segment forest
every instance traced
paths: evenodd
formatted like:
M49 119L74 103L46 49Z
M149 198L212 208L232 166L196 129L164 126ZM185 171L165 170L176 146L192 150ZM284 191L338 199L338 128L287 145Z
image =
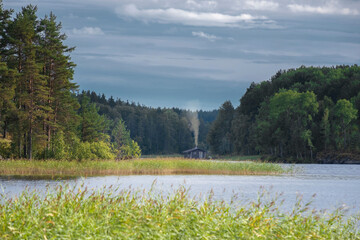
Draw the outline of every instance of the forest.
M138 104L132 103L111 97L107 99L104 94L97 94L92 91L84 91L77 96L81 99L84 96L88 97L92 103L95 103L99 110L98 112L109 120L109 129L112 129L111 125L121 119L124 121L130 133L131 138L135 140L139 145L144 154L169 154L180 153L185 150L195 147L195 134L191 127L193 118L198 119L198 146L207 150L208 146L206 140L207 134L210 128L211 124L217 116L218 110L208 111L200 110L196 112L177 108L153 108Z
M0 158L57 159L124 159L141 156L139 154L164 154L179 153L195 145L195 137L198 138L199 146L205 147L207 132L211 123L216 117L217 111L207 112L202 111L196 112L188 110L160 108L152 108L133 103L126 102L89 91L79 93L79 87L73 80L75 64L71 59L70 54L75 48L64 45L67 36L61 32L62 25L56 21L56 16L51 13L43 18L38 18L36 6L29 5L25 7L18 13L3 8L0 1L0 51L1 55L0 64ZM199 135L192 131L191 117L200 117Z
M21 11L15 14L13 10L5 10L0 3L0 80L0 158L57 159L124 159L141 156L139 154L175 154L196 146L209 150L212 155L261 155L284 159L294 159L298 161L311 160L324 153L330 152L360 154L360 66L308 67L278 71L270 80L251 84L240 100L240 105L235 108L230 101L226 101L219 110L207 111L194 111L176 108L155 108L113 98L91 91L79 91L79 87L73 80L75 65L69 54L76 48L65 46L66 35L61 32L62 26L56 20L56 16L51 13L43 18L37 17L37 7L30 5L23 7Z
M236 109L228 100L220 107L218 116L211 128L207 139L212 152L222 155L259 154L282 159L292 159L296 161L310 160L319 155L329 152L359 154L360 148L360 120L359 116L360 110L360 66L355 65L351 66L321 67L308 67L302 66L298 69L280 70L270 80L257 83L252 83L240 100L240 104Z

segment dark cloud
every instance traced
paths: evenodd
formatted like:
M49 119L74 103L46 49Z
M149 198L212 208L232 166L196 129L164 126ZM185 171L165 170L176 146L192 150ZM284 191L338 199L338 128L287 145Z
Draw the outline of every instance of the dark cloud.
M173 0L159 0L155 1L143 0L80 0L76 1L66 0L33 0L3 0L4 8L12 7L19 11L20 7L30 3L38 5L40 17L53 11L63 25L63 29L68 36L67 45L77 47L72 57L76 64L75 81L79 83L82 89L88 89L147 105L185 107L189 101L199 102L200 106L207 109L216 108L226 100L231 100L236 106L241 96L252 81L257 82L268 79L280 69L295 68L302 65L327 66L341 64L360 64L360 1L350 0L337 1L317 0L296 0L291 2L283 0L212 0L208 1L194 0L181 1Z

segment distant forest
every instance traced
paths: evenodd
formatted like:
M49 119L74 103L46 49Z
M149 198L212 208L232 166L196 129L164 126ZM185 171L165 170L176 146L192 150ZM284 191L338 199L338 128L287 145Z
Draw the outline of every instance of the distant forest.
M320 67L301 67L297 69L282 70L276 73L270 80L259 83L252 83L240 100L240 105L235 109L228 100L220 107L218 116L211 128L207 139L212 152L220 155L243 154L247 155L256 154L268 155L279 158L289 158L301 161L307 159L314 159L316 155L328 152L349 153L359 153L360 149L360 67L355 65L352 66Z
M95 92L83 91L78 97L80 102L83 96L88 97L92 103L95 103L98 109L98 113L105 117L109 122L108 129L112 129L112 125L120 119L124 121L130 133L131 138L135 140L139 145L143 154L169 154L180 153L185 150L195 147L194 134L191 129L188 115L197 113L177 108L154 108L132 103L111 97L107 99L104 94L96 94ZM218 110L208 111L201 110L197 112L199 121L199 139L198 146L207 150L207 145L206 138L212 122L216 119Z
M0 105L0 158L73 159L123 159L140 156L140 154L168 154L179 153L195 146L194 137L188 115L194 115L198 113L174 108L151 108L111 98L88 91L78 94L78 86L73 80L73 76L75 64L71 60L70 53L75 49L64 45L65 35L61 33L61 24L56 22L56 16L51 13L40 20L37 15L37 7L30 5L23 7L19 13L14 14L13 10L4 10L0 1ZM200 124L199 135L199 146L206 148L206 136L211 123L216 118L217 110L210 112L199 111Z

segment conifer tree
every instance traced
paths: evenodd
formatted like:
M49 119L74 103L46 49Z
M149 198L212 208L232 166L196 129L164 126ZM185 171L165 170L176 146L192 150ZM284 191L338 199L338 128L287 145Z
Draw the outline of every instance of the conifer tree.
M11 21L10 18L13 11L9 10L3 9L2 0L0 0L0 52L1 56L0 61L0 125L2 132L3 138L6 138L9 126L11 121L10 117L14 114L15 106L13 100L14 95L15 91L15 81L16 75L14 70L8 68L6 61L6 53L8 40L7 33L7 28Z
M81 118L81 122L80 129L81 140L85 142L90 142L106 140L106 132L108 128L108 122L104 116L98 114L98 109L94 103L90 103L90 98L84 95L81 100L81 107L79 111L79 114Z
M14 71L8 69L6 63L0 61L0 126L2 129L2 134L3 138L6 138L7 136L8 127L10 123L10 119L13 113L14 113L15 107L13 100L13 99L15 92L15 75Z
M50 146L51 137L56 131L58 129L64 130L65 126L74 125L70 122L77 120L76 115L76 111L79 106L75 98L71 95L71 91L76 90L78 86L71 81L73 78L73 69L75 65L67 54L73 51L75 48L70 48L64 45L63 42L66 38L66 34L61 34L61 23L56 23L56 17L52 12L51 14L40 21L40 27L41 35L39 43L40 60L43 64L41 73L45 76L48 90L47 95L47 104L48 113L44 123L47 139L47 147Z
M21 10L16 16L9 26L8 31L10 41L9 46L9 52L13 54L12 58L9 63L15 65L19 75L17 79L15 95L16 101L16 105L18 109L18 118L17 127L18 135L17 143L19 147L23 146L23 153L19 155L31 159L33 155L33 141L41 143L43 139L43 120L46 116L47 109L45 104L47 99L47 88L45 79L40 73L40 65L37 60L36 55L38 47L39 31L38 27L39 23L36 15L37 7L29 5Z

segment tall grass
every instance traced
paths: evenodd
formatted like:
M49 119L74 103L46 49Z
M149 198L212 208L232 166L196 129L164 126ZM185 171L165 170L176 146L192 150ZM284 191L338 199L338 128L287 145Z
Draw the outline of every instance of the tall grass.
M261 156L259 155L251 155L247 156L222 156L218 159L220 160L224 160L239 161L257 161L261 159Z
M181 154L164 154L162 155L141 155L141 158L148 158L152 159L157 158L181 158L184 156Z
M86 161L82 162L72 161L60 161L54 160L40 161L18 160L8 160L0 161L0 175L39 176L88 176L111 175L149 174L217 174L240 175L252 175L279 174L285 172L283 168L276 164L255 162L225 162L201 160L194 160L179 158L157 158L155 159L143 159L120 161Z
M34 192L23 192L19 197L12 199L7 199L5 195L0 202L0 239L360 239L358 230L359 217L354 216L345 218L341 210L325 215L321 213L307 210L309 204L303 204L299 201L292 212L286 213L280 211L277 199L267 200L260 195L259 200L244 206L238 206L238 202L227 203L213 200L211 194L204 198L197 197L191 198L184 187L177 188L171 195L163 195L153 191L147 192L143 191L123 190L116 194L108 188L96 193L87 190L71 189L60 185L55 191L49 191L44 195Z

